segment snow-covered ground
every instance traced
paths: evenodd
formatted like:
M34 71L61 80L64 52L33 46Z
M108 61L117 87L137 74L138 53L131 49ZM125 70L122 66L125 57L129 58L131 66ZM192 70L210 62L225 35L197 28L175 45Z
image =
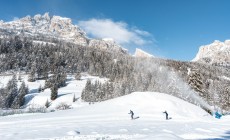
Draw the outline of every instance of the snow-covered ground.
M50 108L55 108L56 105L62 102L65 102L71 105L73 109L46 113L22 114L0 117L0 140L22 140L26 139L47 140L47 139L54 140L129 140L167 140L190 139L217 139L219 140L230 139L230 116L225 116L220 119L216 119L209 115L203 110L197 106L191 104L172 96L166 94L153 92L135 92L135 93L99 103L89 104L82 101L80 99L73 103L73 93L77 99L79 97L88 77L93 80L100 78L86 75L81 81L75 80L72 76L68 76L68 86L59 89L59 96L57 100L52 103ZM28 83L29 87L32 92L31 95L36 95L28 101L28 104L38 104L44 107L44 103L50 96L50 90L48 89L38 94L36 90L40 85L44 84L44 81L36 81L38 82ZM140 116L140 119L131 120L129 112L131 108L135 112L134 117ZM166 110L169 114L170 120L165 120L165 114L162 112ZM107 79L100 79L101 81L105 81Z
M81 102L81 93L88 79L90 79L93 83L97 80L103 83L104 82L108 80L109 79L104 78L100 78L96 76L92 76L85 73L83 73L81 79L82 80L75 80L74 75L68 75L67 78L67 83L66 81L67 86L58 89L58 97L55 101L51 101L50 98L51 92L49 88L39 93L38 90L40 86L44 88L45 82L45 80L37 80L34 82L28 82L28 75L21 75L21 81L18 80L18 88L19 88L23 80L27 86L28 85L30 93L31 94L26 95L26 104L27 108L34 107L45 107L45 104L47 100L51 103L50 104L49 110L54 109L59 105L63 103L69 105L74 108L83 107L81 106L87 105L90 103ZM12 78L12 75L7 74L9 75L1 76L0 77L0 87L5 87L10 79ZM75 98L76 102L73 103L73 100L75 94Z
M29 82L25 83L28 84L30 89L31 89L32 93L27 97L29 102L27 106L35 105L36 106L44 106L47 100L49 101L51 105L49 108L50 109L54 109L59 105L63 103L69 105L74 108L83 106L87 104L88 106L88 103L81 102L80 96L81 98L81 93L88 79L92 80L93 81L99 80L99 81L103 82L107 80L106 78L100 78L95 76L91 76L86 74L82 76L81 80L75 80L74 76L69 75L68 77L67 75L67 86L65 87L59 88L58 93L58 97L55 101L51 101L50 99L50 95L51 93L50 89L45 89L43 92L39 93L38 94L37 90L41 84L42 88L46 82L43 80L38 80L35 82ZM74 94L75 96L76 101L74 104L73 102ZM26 76L25 79L27 79Z

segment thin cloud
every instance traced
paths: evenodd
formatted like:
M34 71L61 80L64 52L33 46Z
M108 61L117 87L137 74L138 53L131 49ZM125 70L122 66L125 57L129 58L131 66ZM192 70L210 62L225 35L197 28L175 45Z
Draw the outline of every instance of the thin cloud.
M149 32L141 30L135 27L129 27L129 25L127 23L123 22L116 22L110 19L96 19L95 18L85 21L81 21L77 24L90 35L93 37L98 38L112 38L118 43L122 45L134 44L138 46L141 46L149 44L154 42L154 40L152 36Z

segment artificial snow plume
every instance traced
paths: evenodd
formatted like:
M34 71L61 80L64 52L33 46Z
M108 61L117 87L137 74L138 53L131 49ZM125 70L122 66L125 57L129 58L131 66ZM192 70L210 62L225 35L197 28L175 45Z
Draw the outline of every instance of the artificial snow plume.
M220 40L216 40L212 43L207 45L204 45L200 47L198 52L196 56L192 61L195 62L201 62L210 64L217 63L226 63L230 61L230 40L225 40L224 42L218 41Z
M137 47L134 55L134 57L154 57L154 56L138 48Z
M213 108L200 97L197 92L196 92L184 81L182 79L174 70L169 70L169 68L159 63L157 63L153 61L151 61L151 58L145 58L141 61L136 61L136 71L140 71L143 73L148 73L152 75L155 75L153 79L156 81L152 83L155 85L157 85L152 89L149 90L156 90L161 92L170 94L177 97L181 98L187 101L202 107L203 108L212 112L213 112Z

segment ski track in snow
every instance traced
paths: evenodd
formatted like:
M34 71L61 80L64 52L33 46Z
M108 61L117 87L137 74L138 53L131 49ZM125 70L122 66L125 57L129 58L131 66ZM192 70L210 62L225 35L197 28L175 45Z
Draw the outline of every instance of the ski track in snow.
M79 99L74 103L72 103L74 93L76 98L80 98L81 92L88 78L93 80L100 79L103 83L106 79L90 76L86 76L80 81L74 80L74 77L69 76L68 86L59 89L59 98L51 104L50 109L54 109L59 103L64 102L71 105L74 109L46 113L26 114L20 114L2 117L0 117L0 140L29 140L33 139L38 140L168 140L191 139L217 139L226 140L230 139L230 116L225 116L221 119L216 119L211 116L207 115L207 113L198 107L172 96L161 93L154 93L148 92L142 93L138 92L110 100L89 105ZM41 80L33 83L28 82L30 90L35 92L30 94L35 95L32 99L27 101L29 105L36 104L42 106L44 105L44 99L49 99L51 90L47 89L43 92L37 94L36 90L41 83L42 86L45 82ZM130 120L130 114L128 114L130 109L134 111L134 117L139 116L141 118L134 120ZM173 119L169 120L165 120L165 116L162 112L166 110ZM10 78L6 76L3 79L1 76L1 83L5 84ZM24 76L25 80L28 76Z

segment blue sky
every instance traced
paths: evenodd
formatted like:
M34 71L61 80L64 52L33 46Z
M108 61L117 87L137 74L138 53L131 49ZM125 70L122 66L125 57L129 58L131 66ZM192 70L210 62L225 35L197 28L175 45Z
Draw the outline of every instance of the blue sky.
M211 43L215 40L223 41L230 38L230 0L2 0L0 6L0 20L8 21L28 15L43 14L48 11L51 15L58 15L71 18L74 24L78 24L87 31L89 36L98 38L109 37L114 37L117 42L118 42L128 49L132 54L136 47L140 48L150 53L160 57L185 61L188 61L194 58L200 46ZM93 29L93 27L97 28L98 30Z

